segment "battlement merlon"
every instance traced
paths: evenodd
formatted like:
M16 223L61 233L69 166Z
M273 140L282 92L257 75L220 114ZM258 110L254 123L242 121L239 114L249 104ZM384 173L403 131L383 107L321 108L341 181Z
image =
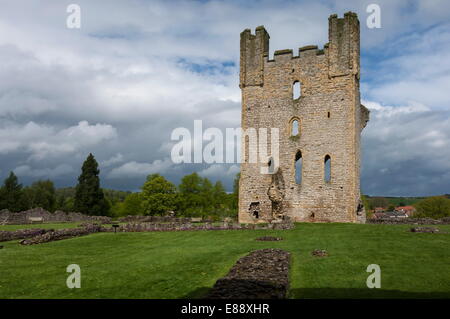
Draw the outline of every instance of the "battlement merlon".
M263 26L258 26L255 31L255 35L251 34L251 29L245 29L240 35L240 87L242 88L246 86L263 86L264 68L264 59L269 53L269 42L270 36Z
M355 75L359 80L360 64L360 27L358 18L356 13L350 12L345 13L343 18L339 18L335 13L329 17L329 41L328 54L329 76L332 77L348 75Z
M343 18L338 18L337 14L330 15L329 20L329 42L325 45L323 50L319 50L316 46L310 45L300 48L298 57L294 57L292 50L288 49L275 51L274 60L268 60L269 54L269 41L270 37L264 26L260 26L255 29L255 34L252 34L250 29L245 29L240 35L240 87L243 88L247 86L263 86L264 82L264 61L273 62L279 57L287 55L291 58L296 58L308 55L326 55L328 60L329 77L355 75L359 80L360 70L360 30L359 21L356 13L350 12L346 12Z

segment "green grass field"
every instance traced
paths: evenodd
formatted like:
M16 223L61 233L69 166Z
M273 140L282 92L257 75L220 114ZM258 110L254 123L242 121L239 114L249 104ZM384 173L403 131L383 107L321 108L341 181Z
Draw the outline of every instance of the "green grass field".
M16 241L0 243L4 248L0 250L0 298L197 298L203 296L219 277L224 276L237 260L252 250L266 248L280 248L292 252L290 298L450 298L450 234L410 233L408 225L308 224L297 224L295 229L284 231L250 230L129 233L102 233L32 246L21 246ZM67 274L66 267L70 264L78 264L81 268L81 289L67 289L66 284ZM367 289L366 284L367 274L366 269L369 264L378 264L381 268L381 289ZM283 242L259 242L254 239L264 235L283 236ZM331 256L324 258L313 257L310 252L315 249L326 249ZM438 226L443 230L450 232L450 226Z

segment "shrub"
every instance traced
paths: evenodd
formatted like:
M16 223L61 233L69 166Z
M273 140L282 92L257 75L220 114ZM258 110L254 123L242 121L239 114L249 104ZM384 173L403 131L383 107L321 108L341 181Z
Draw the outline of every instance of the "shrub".
M450 200L445 197L441 196L433 196L435 197L430 197L423 200L415 204L417 212L415 216L420 218L427 217L437 219L446 217L450 217Z

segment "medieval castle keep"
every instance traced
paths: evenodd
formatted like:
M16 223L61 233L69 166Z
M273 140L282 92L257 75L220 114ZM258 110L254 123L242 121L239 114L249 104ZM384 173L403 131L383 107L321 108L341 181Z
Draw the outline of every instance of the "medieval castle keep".
M244 223L269 222L281 220L286 216L295 221L322 222L365 222L365 214L360 198L360 134L369 119L369 112L360 102L359 78L360 74L360 46L359 21L355 13L347 12L342 19L333 14L329 18L329 41L322 51L315 46L300 47L298 56L294 56L292 50L275 51L273 60L269 59L269 35L263 26L257 27L255 36L248 28L240 34L240 87L242 91L242 129L279 128L279 168L275 174L261 174L261 165L272 165L271 161L252 163L247 158L253 147L248 141L248 136L242 136L242 153L245 159L241 166L241 173L239 193L239 222ZM295 96L298 85L300 89L299 97Z

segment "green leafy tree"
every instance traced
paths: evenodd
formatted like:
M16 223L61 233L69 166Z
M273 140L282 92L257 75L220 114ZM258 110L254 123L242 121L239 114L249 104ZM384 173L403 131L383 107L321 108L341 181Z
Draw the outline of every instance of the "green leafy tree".
M144 215L145 211L143 205L142 193L132 193L127 196L123 202L116 202L112 208L114 216L118 216L139 215Z
M203 195L208 186L204 181L196 172L184 176L181 180L179 187L180 194L180 198L179 207L182 213L189 216L201 216L203 213L203 206L205 201Z
M114 204L118 202L123 202L127 196L131 194L131 192L127 191L123 191L108 189L104 189L105 188L102 189L105 196L112 204Z
M217 181L214 185L212 190L213 204L215 209L224 208L226 205L226 195L225 189L223 185L220 181Z
M19 212L27 209L28 205L26 199L23 192L22 186L23 185L19 184L17 176L11 171L9 175L4 181L4 183L0 190L0 209L7 209L13 212Z
M201 184L200 182L201 187L200 198L201 198L200 203L200 209L203 213L208 214L212 213L214 209L215 204L214 200L214 191L213 186L211 182L208 178L201 178Z
M361 200L365 209L366 214L367 218L371 218L373 213L373 211L372 213L373 208L371 204L366 195L361 194Z
M181 180L181 182L179 186L179 189L181 193L192 194L200 194L202 191L202 179L198 174L194 172L194 173L187 175L184 176Z
M76 191L76 187L65 187L67 188L62 188L56 189L56 209L54 210L59 210L67 212L72 212L75 210L74 207L74 199Z
M74 203L74 210L87 214L92 215L106 216L109 215L110 207L107 200L105 199L104 194L100 186L99 171L97 162L92 154L89 154L82 167L82 172L78 179L78 184L76 188Z
M232 202L231 207L236 210L238 209L239 201L239 189L240 173L237 173L233 183L233 185Z
M49 180L39 181L34 182L31 186L25 188L24 192L28 202L29 208L33 208L40 207L51 212L52 212L56 209L57 203L55 188L53 182Z
M74 197L66 197L63 195L58 195L57 198L57 206L56 210L60 210L66 212L71 212L75 211L74 204Z
M177 196L176 189L175 185L168 181L162 176L158 174L152 174L147 177L147 180L142 187L142 207L146 215L163 215L169 211L172 211L176 209L177 201Z
M414 217L427 217L437 219L445 217L450 217L450 200L445 197L441 196L433 196L435 197L430 197L420 201L415 204L417 212Z

